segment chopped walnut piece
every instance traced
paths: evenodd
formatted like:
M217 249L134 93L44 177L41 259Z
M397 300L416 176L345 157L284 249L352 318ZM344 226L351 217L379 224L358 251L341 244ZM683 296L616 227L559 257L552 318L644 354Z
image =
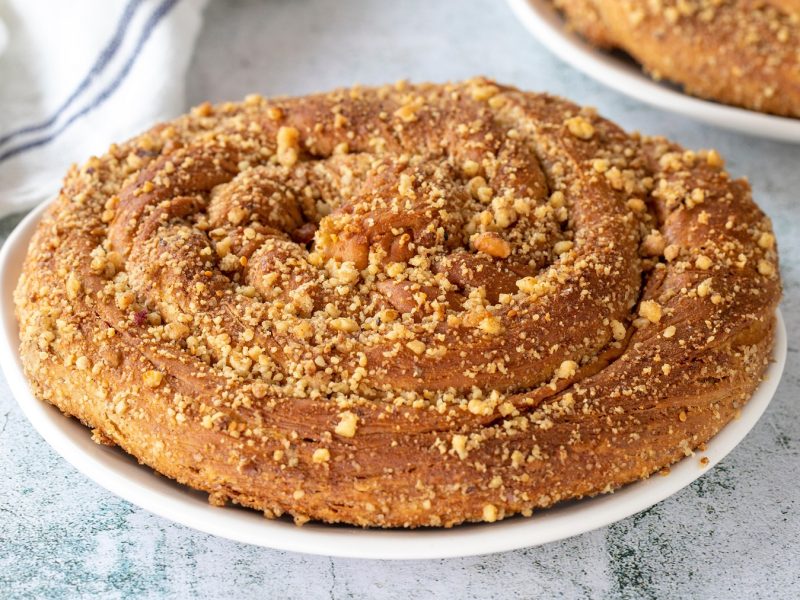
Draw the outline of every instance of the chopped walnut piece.
M461 460L463 460L467 457L468 451L466 448L467 436L459 434L456 434L452 436L451 444L453 449Z
M135 299L135 296L132 292L129 291L125 292L117 293L115 297L115 301L116 305L119 309L124 310L130 307L134 303Z
M401 196L412 196L414 191L413 188L413 177L406 173L401 173L398 187L398 191Z
M502 323L499 319L491 315L488 315L479 322L478 327L483 331L491 335L497 335L501 334L504 330Z
M405 272L406 268L406 264L404 263L395 262L387 265L385 269L386 274L390 277L394 278L400 276Z
M180 340L186 337L189 333L189 328L184 324L177 321L173 321L172 323L167 323L164 327L164 333L166 333L168 338L172 340Z
M480 165L476 161L472 160L468 160L463 163L462 168L463 173L468 177L473 177L477 175L479 171Z
M424 354L426 347L425 343L418 340L413 340L406 343L406 347L410 349L414 354L419 355Z
M554 246L554 252L558 255L563 254L571 250L573 246L573 242L568 240L563 240L558 242Z
M330 459L330 451L326 448L317 448L313 453L312 458L312 462L319 464L328 462Z
M503 239L498 234L491 232L480 234L475 238L474 243L476 250L494 257L503 259L508 257L511 253L511 246L509 242Z
M641 246L642 254L646 256L656 257L665 253L666 245L665 237L658 231L653 231L644 238Z
M227 213L228 221L234 225L238 225L248 217L248 211L242 207L234 207ZM231 247L232 240L228 239L220 241L217 245L217 251L220 256L223 257L227 255Z
M586 140L590 139L594 136L595 130L594 126L582 116L576 116L569 119L565 122L568 129L571 134L579 139Z
M110 251L106 256L108 263L113 266L114 270L119 271L124 265L124 258L120 253L115 251Z
M634 198L627 201L627 206L634 212L638 213L642 213L646 211L646 205L644 201L638 198Z
M411 102L402 106L395 111L394 115L404 122L408 123L418 119L417 114L422 105L417 102Z
M338 318L332 319L329 323L332 328L339 331L349 333L355 332L359 329L359 325L354 319L345 317L340 317Z
M297 162L299 154L299 131L293 127L282 126L278 131L277 138L277 157L280 164L287 167L291 167Z
M220 269L224 272L230 272L235 271L240 268L241 264L239 259L240 258L233 254L228 254L221 259L220 264Z
M772 276L775 272L775 268L773 264L767 260L761 259L758 263L758 271L761 275L768 276Z
M482 516L484 521L491 523L497 521L498 517L498 510L496 506L492 504L486 504L482 510Z
M671 261L675 260L678 256L680 252L680 246L673 244L667 246L664 250L664 256L667 261Z
M701 255L696 258L695 265L698 269L704 270L708 270L713 264L712 260L708 257L704 255Z
M69 274L66 284L67 297L71 300L76 300L82 288L82 284L74 272Z
M192 115L198 117L206 117L211 116L214 112L213 106L210 102L206 101L196 106L191 109Z
M762 232L759 237L758 241L758 245L764 249L770 249L774 248L775 242L775 238L773 234L769 232Z
M164 375L162 372L155 370L146 370L142 376L143 382L146 386L151 388L155 388L160 386L163 380Z
M660 304L653 300L646 300L641 302L638 313L652 323L658 323L662 316L662 308Z
M291 328L292 333L299 338L304 340L309 339L314 335L314 329L311 323L305 320L298 322L294 327Z
M356 433L358 422L358 417L353 413L349 411L344 412L339 414L340 421L339 421L334 430L337 435L348 438L354 437Z
M568 379L572 377L576 374L578 368L578 364L572 360L564 360L561 364L556 371L557 378L562 379Z
M492 199L494 194L494 190L488 186L482 186L476 189L475 194L478 200L479 200L484 204L488 204Z
M473 99L480 101L486 101L493 97L499 93L499 89L496 85L485 83L487 84L477 84L472 87L471 92Z
M470 413L474 414L491 415L493 411L493 407L490 403L486 401L481 399L473 398L469 402L467 407Z
M480 200L479 191L487 186L485 178L481 176L474 176L468 182L467 186L473 198Z
M626 334L626 328L622 322L615 320L611 321L612 334L615 340L619 341L625 338Z
M391 309L384 309L378 314L378 318L385 323L389 323L394 321L399 318L399 314L397 310Z
M711 289L712 282L712 278L707 278L700 283L697 287L697 293L699 297L705 297L710 293Z
M707 152L706 157L706 161L709 166L716 168L722 168L724 165L724 161L720 155L716 150L712 149Z
M693 208L695 205L703 203L705 199L705 193L703 189L699 188L694 188L691 192L689 197L687 200L687 208Z

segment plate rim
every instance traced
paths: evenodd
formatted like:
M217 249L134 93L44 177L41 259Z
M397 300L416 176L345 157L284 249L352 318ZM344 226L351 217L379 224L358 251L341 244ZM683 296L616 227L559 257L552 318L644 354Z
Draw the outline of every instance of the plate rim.
M13 295L29 242L48 202L33 210L16 226L0 250L0 362L11 392L23 412L34 428L56 452L85 476L113 494L151 513L196 530L236 541L279 550L348 558L399 560L439 559L484 555L536 546L593 531L647 509L678 492L709 471L741 442L758 421L773 397L780 381L786 359L787 339L782 315L778 308L773 360L768 367L763 381L743 408L739 419L729 422L707 445L708 464L703 468L690 456L674 464L668 477L653 477L626 485L615 492L563 504L537 512L530 518L516 517L490 524L467 524L448 529L385 530L335 526L310 523L298 528L289 522L265 520L257 511L229 506L223 509L209 505L205 494L192 490L156 473L120 450L100 446L91 441L88 429L75 419L64 416L57 408L34 398L21 367L18 351L18 335L13 303Z
M800 144L800 119L778 116L710 101L671 89L653 80L642 71L592 46L577 35L566 30L564 21L547 0L506 0L518 20L539 42L560 59L591 78L622 94L654 107L730 130L760 138Z

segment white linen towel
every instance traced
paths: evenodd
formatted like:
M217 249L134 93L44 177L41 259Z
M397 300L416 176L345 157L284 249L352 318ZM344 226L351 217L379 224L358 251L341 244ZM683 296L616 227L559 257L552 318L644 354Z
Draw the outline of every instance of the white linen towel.
M123 141L160 121L185 111L185 78L206 0L0 0L0 17L8 31L8 44L0 59L0 216L27 209L56 195L69 165L105 151L112 142Z

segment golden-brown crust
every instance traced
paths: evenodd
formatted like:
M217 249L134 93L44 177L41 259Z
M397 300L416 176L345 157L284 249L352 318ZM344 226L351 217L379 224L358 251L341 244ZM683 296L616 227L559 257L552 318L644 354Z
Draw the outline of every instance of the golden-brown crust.
M748 183L730 179L715 151L692 153L660 138L642 139L571 103L478 79L459 84L353 89L295 99L248 98L243 104L203 105L71 170L34 236L15 297L21 332L21 356L35 393L160 472L210 494L212 502L232 501L276 515L373 526L447 526L466 521L491 521L567 499L608 491L672 464L717 433L752 394L770 355L780 283L771 224L751 200Z
M656 79L666 79L682 85L691 94L763 112L792 117L800 117L800 2L796 0L666 0L655 2L640 0L554 0L554 4L564 13L571 27L600 47L624 50L639 62Z

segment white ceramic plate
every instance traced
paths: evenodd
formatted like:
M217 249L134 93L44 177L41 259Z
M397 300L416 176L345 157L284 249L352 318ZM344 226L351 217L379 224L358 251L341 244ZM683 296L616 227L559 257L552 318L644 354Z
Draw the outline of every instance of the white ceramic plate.
M543 544L593 530L625 518L649 507L677 492L709 470L741 441L766 409L779 382L786 356L786 336L782 318L779 312L775 356L764 381L742 411L741 418L731 423L707 445L708 467L701 468L698 456L688 458L673 466L669 476L652 478L626 486L615 493L567 503L536 513L529 519L518 517L491 524L464 525L450 529L372 530L310 523L300 527L283 520L269 521L255 511L233 507L219 508L208 504L206 495L180 485L139 464L125 452L92 443L88 429L75 420L64 416L54 407L34 398L29 390L18 356L18 329L14 314L12 294L17 282L30 239L45 206L35 210L19 224L0 252L0 361L10 387L23 411L35 428L52 447L81 472L116 495L157 515L202 531L238 541L277 549L335 556L381 559L427 559L486 554Z
M617 91L662 109L674 112L721 127L757 136L792 142L800 143L800 120L770 115L700 99L685 94L666 84L657 82L648 77L634 62L591 46L575 33L566 30L564 21L548 0L508 0L510 7L521 22L542 44L568 64Z

